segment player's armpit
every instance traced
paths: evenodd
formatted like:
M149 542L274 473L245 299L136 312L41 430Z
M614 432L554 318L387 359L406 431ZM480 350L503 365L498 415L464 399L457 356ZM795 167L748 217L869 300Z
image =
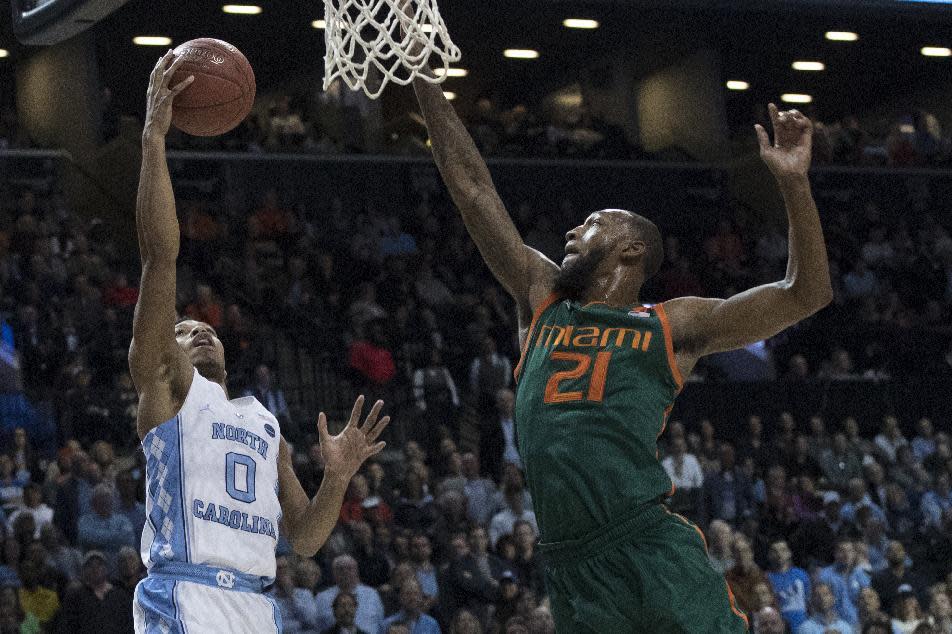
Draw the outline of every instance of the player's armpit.
M773 336L821 310L830 301L816 300L805 300L802 295L795 293L784 281L752 288L726 299L687 297L674 299L663 303L669 320L675 352L682 352L694 357L741 348Z

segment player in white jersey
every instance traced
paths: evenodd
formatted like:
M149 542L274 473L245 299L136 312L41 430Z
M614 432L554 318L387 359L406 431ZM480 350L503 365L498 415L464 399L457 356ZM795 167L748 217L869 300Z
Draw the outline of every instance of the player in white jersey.
M175 59L171 51L157 63L150 80L136 218L142 265L142 275L129 354L131 372L139 396L138 431L146 457L147 483L146 525L142 537L142 556L149 574L136 588L133 608L136 630L139 634L224 632L257 634L282 631L277 606L261 592L275 577L275 549L279 533L285 535L297 553L313 557L335 526L347 485L362 463L385 446L377 440L390 418L378 418L383 403L378 400L361 426L363 396L357 399L348 424L339 435L330 437L323 412L317 422L326 472L318 493L310 501L293 472L289 447L281 435L278 421L253 397L228 399L223 347L211 325L191 320L175 321L176 261L179 249L179 229L165 151L173 98L191 82L191 78L171 88L170 79L184 58Z

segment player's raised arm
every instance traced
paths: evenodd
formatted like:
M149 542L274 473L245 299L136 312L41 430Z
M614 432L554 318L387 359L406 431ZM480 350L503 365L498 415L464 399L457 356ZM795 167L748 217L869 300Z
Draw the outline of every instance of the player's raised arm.
M518 302L521 313L530 312L550 293L553 278L559 270L556 264L534 249L525 245L496 190L487 167L465 127L444 95L440 86L418 78L414 80L414 87L432 143L434 159L453 200L460 210L468 231L495 277Z
M175 413L187 393L192 375L191 364L186 355L176 343L174 328L175 323L176 261L179 250L179 229L172 186L166 162L165 138L170 125L173 98L192 82L192 76L175 86L170 86L172 76L184 59L180 58L171 63L174 55L169 51L157 64L150 78L146 119L142 140L142 162L136 209L136 222L142 269L139 298L134 313L133 336L129 352L129 362L132 377L140 397L139 431L141 437L150 429Z
M295 552L306 557L312 557L325 542L337 523L347 486L365 461L382 450L387 443L376 441L391 420L389 416L378 419L384 401L376 402L361 426L359 422L363 411L364 397L360 396L355 403L349 421L339 435L331 436L328 432L326 415L320 412L318 423L320 447L325 466L323 479L315 497L309 500L293 469L290 448L283 437L280 446L279 469L279 497L283 515L283 528Z
M774 175L785 202L789 223L789 250L786 276L783 280L750 289L727 299L680 298L664 303L670 318L675 349L694 357L739 348L768 338L822 309L833 299L826 248L818 211L812 196L808 176L811 161L812 127L810 120L798 111L780 112L770 103L769 110L774 130L773 145L762 126L756 125L761 156Z

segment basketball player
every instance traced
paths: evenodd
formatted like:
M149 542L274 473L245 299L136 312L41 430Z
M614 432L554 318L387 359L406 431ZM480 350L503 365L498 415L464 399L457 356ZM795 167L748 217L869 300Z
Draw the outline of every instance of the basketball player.
M293 471L289 447L281 435L278 421L253 397L228 399L223 348L212 326L192 320L175 321L176 260L179 249L179 229L165 153L165 137L170 126L172 101L192 81L192 77L170 88L171 77L185 58L174 59L171 51L157 63L150 80L136 218L142 265L140 296L135 311L129 363L139 397L138 432L147 458L147 522L142 535L142 557L150 573L136 588L133 608L137 633L262 632L281 632L279 609L261 590L275 578L277 535L284 533L297 553L313 557L336 524L346 487L362 463L385 446L376 440L390 418L377 419L383 402L377 401L361 427L357 424L363 408L363 397L358 398L346 427L339 436L329 436L325 414L319 416L318 429L326 473L317 495L309 501Z
M517 301L523 355L515 372L518 383L516 413L517 438L540 529L546 581L558 630L563 633L680 632L741 632L747 628L747 617L736 608L724 578L709 565L702 533L685 519L667 512L662 500L674 490L657 457L657 443L675 398L700 357L762 341L818 311L832 299L824 238L807 177L811 156L812 124L798 111L781 112L769 105L775 138L771 146L766 130L757 125L761 156L775 176L786 204L790 227L787 275L783 280L745 291L728 299L680 298L649 306L638 300L643 283L657 272L663 260L662 238L655 224L634 212L613 208L595 212L566 234L565 255L560 267L524 243L493 186L488 169L439 86L418 78L413 83L430 135L436 163L470 233L493 274Z

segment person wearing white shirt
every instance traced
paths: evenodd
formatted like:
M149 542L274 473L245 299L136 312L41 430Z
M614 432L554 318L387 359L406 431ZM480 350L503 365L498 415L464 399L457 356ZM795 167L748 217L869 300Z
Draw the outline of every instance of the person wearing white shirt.
M687 452L687 445L684 437L677 437L672 440L671 447L671 454L662 461L663 467L677 489L692 490L701 488L703 484L703 473L698 460L693 454Z
M357 561L349 555L341 555L334 559L332 566L335 581L335 585L319 593L315 598L317 613L317 629L322 632L334 626L335 621L333 603L338 593L343 591L354 595L357 601L357 607L354 622L359 629L371 633L377 632L384 619L384 607L378 592L373 588L360 583Z
M529 511L524 508L522 491L512 488L506 488L504 495L507 506L492 518L489 530L490 540L494 548L499 538L504 535L512 533L516 521L522 520L527 522L532 528L536 536L540 533L534 512Z
M53 509L47 505L42 500L42 489L40 485L36 483L29 483L24 488L22 506L9 515L8 520L8 528L12 532L14 524L21 515L25 514L29 514L33 516L35 526L34 535L34 539L40 539L42 529L52 523L53 515Z

